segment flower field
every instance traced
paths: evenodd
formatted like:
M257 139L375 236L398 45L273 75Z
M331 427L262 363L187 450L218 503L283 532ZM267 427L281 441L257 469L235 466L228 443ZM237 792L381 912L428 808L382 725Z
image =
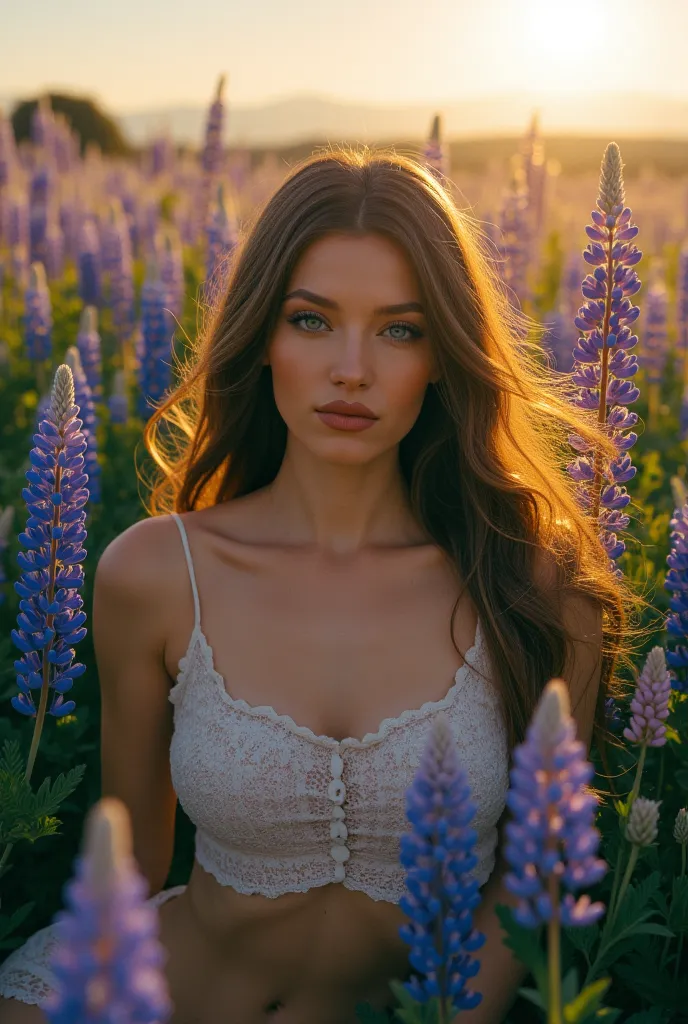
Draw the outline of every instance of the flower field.
M106 545L144 513L140 485L150 470L140 437L147 417L175 382L175 362L221 292L223 280L247 220L279 184L288 169L272 158L258 164L221 144L226 102L220 79L200 153L178 152L167 138L154 139L136 159L108 158L91 146L82 153L73 129L43 102L34 109L31 140L17 145L9 120L0 120L0 961L55 918L74 955L54 964L62 988L43 1009L51 1022L106 1021L116 1004L122 1021L170 1019L152 910L139 934L127 929L126 915L113 915L111 961L94 968L90 953L99 906L139 907L147 895L132 857L127 812L115 801L99 801L99 692L89 622L95 566ZM555 679L546 687L523 743L516 749L508 799L507 884L520 905L499 910L506 943L531 971L508 1020L576 1024L592 1021L663 1024L688 1020L688 432L688 179L663 179L655 172L624 181L622 153L613 141L600 149L598 168L571 178L549 161L535 119L506 166L453 178L438 116L416 156L480 223L496 270L513 303L547 328L540 355L558 369L570 400L605 423L617 456L607 459L574 434L566 469L596 524L608 558L648 601L641 624L648 630L624 699L607 703L608 722L617 739L603 767L595 745L589 754L576 737L565 686ZM437 726L407 798L409 830L400 844L408 891L402 903L413 980L395 987L401 1021L447 1024L480 1002L480 973L473 955L483 944L471 918L481 896L470 874L475 863L472 798L449 735ZM179 807L174 859L166 888L187 882L193 857L193 827ZM154 979L143 998L135 980L144 969ZM360 1020L384 1020L362 1005Z

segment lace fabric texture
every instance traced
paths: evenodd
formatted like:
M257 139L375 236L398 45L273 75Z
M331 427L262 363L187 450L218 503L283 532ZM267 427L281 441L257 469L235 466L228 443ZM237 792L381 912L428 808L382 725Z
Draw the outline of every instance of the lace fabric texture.
M339 881L347 888L363 891L373 899L397 902L405 890L405 872L399 861L400 834L410 828L405 813L405 792L415 776L434 716L447 715L477 808L472 824L478 834L475 876L482 886L494 868L498 820L504 808L508 784L508 750L498 694L490 683L480 629L446 697L382 722L375 734L341 740L318 735L268 706L253 706L229 696L222 678L214 669L212 651L199 626L195 627L169 699L174 705L174 731L170 751L172 782L185 812L196 825L195 852L199 863L221 883L241 893L275 897ZM340 806L344 812L346 857L343 878L333 851L332 755L340 755L346 795Z
M24 944L13 951L0 966L0 996L15 999L26 1004L40 1005L55 988L55 980L50 967L51 958L58 944L57 928L54 923L32 934ZM160 892L149 898L148 905L158 906L184 891L187 886L181 885Z

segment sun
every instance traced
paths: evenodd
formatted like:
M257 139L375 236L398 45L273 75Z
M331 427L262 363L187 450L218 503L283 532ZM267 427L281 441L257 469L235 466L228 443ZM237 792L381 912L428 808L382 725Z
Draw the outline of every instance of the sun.
M611 22L605 0L522 0L522 60L524 65L530 65L530 78L549 91L589 91L595 83L585 81L586 72L593 70L609 51Z

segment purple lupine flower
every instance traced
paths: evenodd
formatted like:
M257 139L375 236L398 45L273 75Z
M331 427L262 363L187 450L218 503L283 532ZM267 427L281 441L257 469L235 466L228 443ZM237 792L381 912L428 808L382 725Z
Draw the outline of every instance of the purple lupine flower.
M102 394L102 367L101 340L98 330L98 310L93 306L86 306L81 313L79 330L77 334L76 343L84 373L94 400Z
M87 442L84 469L88 475L89 487L89 499L92 505L101 501L100 482L101 469L97 456L97 420L92 392L87 380L82 364L78 348L74 346L69 346L65 355L65 361L72 371L75 392L74 401L79 408L79 414L82 421L82 432Z
M561 304L560 307L543 316L543 324L548 328L542 339L543 347L553 356L555 369L562 373L570 373L573 367L572 347L576 340L576 334L567 311Z
M525 741L515 749L507 803L514 817L506 825L505 857L511 869L505 876L504 885L521 900L513 915L517 922L528 929L557 919L564 926L585 926L597 920L604 911L604 904L591 902L587 894L575 899L574 893L599 881L607 871L607 863L596 856L601 836L594 826L597 799L585 788L595 772L592 764L586 760L584 744L575 738L575 723L571 716L568 690L564 680L554 679L547 684L528 728ZM561 886L567 891L562 899Z
M163 233L159 234L156 248L160 269L160 277L167 290L167 305L175 317L179 318L182 312L184 295L184 278L182 250L178 234L175 228L168 225Z
M129 412L128 407L128 397L127 393L125 372L122 370L116 370L113 376L113 384L112 391L108 400L108 406L110 414L110 419L112 423L123 424L127 422Z
M140 872L132 852L131 826L125 805L115 798L101 798L89 814L86 822L83 852L75 859L75 876L64 888L65 909L57 912L54 919L58 941L50 963L57 987L39 1004L50 1024L73 1024L77 1021L92 1024L161 1024L170 1018L173 1008L163 970L168 954L159 939L159 920L156 908L146 902L148 883Z
M134 289L132 244L128 221L121 201L118 199L111 204L106 225L103 232L104 260L109 279L109 296L115 333L121 348L131 334L134 324Z
M16 143L11 122L0 111L0 194L8 186L16 171L18 160Z
M52 313L51 300L44 267L41 263L33 263L31 267L29 285L24 294L25 310L23 322L25 344L28 357L34 362L42 362L50 358L52 353Z
M656 747L666 744L666 727L664 723L669 714L668 706L671 689L671 678L666 666L665 653L663 648L657 644L649 653L642 671L639 675L631 706L632 716L628 727L623 730L624 737L634 744Z
M423 154L423 159L428 169L441 183L448 178L450 173L448 148L442 143L442 130L441 115L435 114L430 134L425 143Z
M499 225L503 239L500 245L502 263L498 264L502 279L508 290L512 302L523 304L528 297L528 267L530 252L530 242L528 218L528 204L527 193L518 179L513 175L509 188L503 195L499 218Z
M144 418L148 417L152 412L150 400L154 403L160 400L171 383L172 330L167 307L167 288L160 279L157 261L153 259L149 261L147 276L143 285L141 299L141 316L142 350L139 371L139 414Z
M215 98L209 110L206 126L204 144L201 157L202 167L206 175L213 176L219 172L222 158L222 135L224 120L224 107L223 94L225 83L225 75L219 77Z
M49 688L56 692L49 713L58 718L71 712L75 706L74 700L65 701L63 696L86 669L82 663L71 664L76 653L71 646L85 637L83 602L78 592L85 580L81 563L87 554L82 545L86 537L83 507L88 499L88 476L83 472L86 443L74 399L72 372L66 364L60 364L55 373L49 406L33 438L36 445L29 454L31 468L25 473L30 486L21 491L29 512L25 531L19 535L19 541L27 550L16 555L23 574L13 587L21 598L17 629L11 633L13 643L22 651L22 657L14 662L20 694L11 699L12 706L20 713L33 717L38 715L31 691L40 690L41 717L45 712Z
M90 218L86 218L81 227L78 237L79 294L85 305L99 306L101 301L101 257L99 236L95 222Z
M219 184L217 191L217 199L207 229L206 282L205 288L206 296L209 302L219 293L223 290L227 261L237 244L238 236L235 216L233 210L229 212L226 205L223 185Z
M613 733L618 733L622 731L623 725L620 711L616 700L611 696L606 698L604 703L605 717L606 724L609 730Z
M605 465L596 464L592 448L578 435L569 435L569 443L582 454L567 466L568 473L578 483L577 498L583 508L590 509L600 528L600 539L610 560L610 569L625 549L625 544L614 531L628 527L630 518L620 511L631 501L624 484L636 475L627 452L637 440L637 433L622 433L636 424L639 416L625 408L640 396L630 379L638 370L637 356L625 354L639 341L630 329L641 311L630 302L641 286L634 268L643 255L631 241L637 234L639 228L630 224L632 211L625 206L621 156L617 143L610 143L606 148L602 164L598 208L591 213L593 224L585 229L591 241L583 254L585 261L596 269L582 282L582 293L589 301L579 309L573 323L583 333L573 351L575 361L572 382L580 389L572 404L587 411L604 409L606 428L620 455Z
M663 378L669 351L667 324L668 302L666 284L659 278L655 278L648 290L646 298L646 325L643 337L643 350L641 356L640 365L644 369L649 387L649 429L656 429L660 396L660 386Z
M9 542L9 536L12 524L14 514L14 510L13 506L8 506L0 512L0 607L4 604L6 598L5 587L8 578L4 566L4 553L8 546Z
M47 278L52 281L58 281L64 274L65 250L64 236L56 216L51 214L48 218L45 237L45 266Z
M670 639L676 639L680 642L672 650L667 649L665 653L666 662L670 667L672 688L680 692L688 692L688 684L685 670L688 666L688 647L685 642L688 635L688 503L684 503L680 508L675 508L670 524L670 552L666 559L669 570L665 576L664 589L671 591L670 610L665 619L665 627Z
M677 306L676 313L677 333L675 355L675 374L681 379L684 390L688 388L688 242L682 246L679 255L679 260L677 282Z
M31 121L31 136L33 144L38 148L49 150L51 146L55 122L54 114L52 110L50 97L45 95L40 97L32 112Z
M454 740L445 719L440 717L435 720L413 782L406 793L406 815L413 829L400 837L400 861L405 868L407 893L400 898L399 906L411 921L399 928L399 936L411 946L409 964L426 977L422 980L414 977L403 985L413 998L422 1003L435 996L452 1012L477 1006L482 999L482 994L466 989L466 981L477 974L480 963L470 956L484 944L485 936L473 928L472 913L480 901L477 881L471 874L478 860L473 850L478 834L469 826L475 812L466 775L460 764Z

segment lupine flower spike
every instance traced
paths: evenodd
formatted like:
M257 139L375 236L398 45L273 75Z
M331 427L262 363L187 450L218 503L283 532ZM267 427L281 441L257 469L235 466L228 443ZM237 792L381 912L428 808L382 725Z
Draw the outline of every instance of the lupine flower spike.
M576 899L574 893L599 881L607 871L607 863L596 856L601 836L594 825L597 800L586 788L594 773L593 765L586 759L584 744L575 738L575 723L571 716L568 689L563 679L553 679L548 683L537 707L523 743L515 749L507 804L514 818L506 824L505 858L511 869L504 879L505 887L521 900L513 918L525 928L534 928L545 922L548 927L549 996L550 1021L561 1021L560 926L586 926L598 920L604 911L604 905L583 895Z
M466 988L466 980L475 976L481 965L469 955L484 945L485 936L472 927L472 912L480 901L477 881L471 874L478 860L473 850L477 835L470 824L476 809L470 798L470 790L446 720L438 718L429 737L417 774L406 795L406 814L413 827L411 833L402 834L400 859L406 870L406 884L409 894L401 897L399 905L412 922L399 928L400 937L411 946L409 962L425 979L414 978L403 986L418 1002L424 1003L433 997L439 998L439 1022L443 1024L458 1010L474 1008L482 1000L481 994Z
M55 918L58 941L50 964L57 986L40 1005L50 1024L73 1024L87 1021L91 1024L130 1024L161 1024L169 1019L173 1009L162 969L167 955L158 937L159 925L156 909L145 902L147 883L139 871L132 853L131 827L125 805L115 798L102 798L90 812L86 822L84 850L76 860L76 876L65 888L66 909L58 912Z
M629 725L623 732L624 737L632 743L640 746L640 753L634 785L629 799L632 803L638 796L647 748L663 746L666 742L666 727L663 722L669 717L668 703L671 691L671 677L667 669L664 649L660 646L654 646L648 655L643 669L638 678L635 692L631 704L632 715Z
M625 354L637 344L638 338L630 332L641 311L630 300L642 286L634 269L643 255L631 241L639 230L631 224L632 209L624 206L624 189L621 157L618 145L612 142L606 148L602 164L597 208L591 215L593 223L584 229L591 241L583 254L584 261L596 269L582 282L582 291L588 302L579 309L573 323L583 334L574 350L574 374L571 382L580 389L572 401L577 407L597 412L599 424L604 424L619 453L618 457L606 464L579 435L570 435L568 441L581 455L567 466L568 473L578 483L577 498L582 507L591 510L593 519L599 525L601 541L607 552L612 566L625 550L625 543L617 537L616 530L626 528L631 520L621 511L631 499L623 485L637 474L627 453L638 438L634 432L624 435L624 431L636 425L639 416L625 408L639 397L640 392L630 380L638 370L637 356Z
M21 658L14 662L20 693L11 700L12 706L22 714L37 718L27 766L27 782L31 774L45 713L60 717L72 711L76 703L63 697L86 668L81 664L72 664L75 654L72 645L85 637L83 602L78 592L85 580L81 564L85 557L84 507L89 497L87 474L83 472L86 443L74 398L74 385L71 369L63 363L56 370L49 406L34 438L35 446L29 454L31 468L25 473L30 485L21 492L29 513L24 533L19 534L19 541L27 551L18 553L17 559L23 572L14 588L20 596L18 628L11 632L12 641L22 652ZM40 690L39 708L35 706L32 693ZM47 707L50 689L55 693L51 706Z
M666 559L669 569L665 577L664 588L672 592L670 603L671 612L666 615L665 626L670 640L680 641L672 650L667 650L665 656L670 669L672 688L680 692L686 692L688 688L685 669L688 668L688 647L686 641L688 634L688 505L684 495L680 495L670 523L670 552Z
M615 922L627 888L633 873L640 850L653 844L658 835L658 821L661 802L638 796L631 805L625 830L625 837L631 845L631 851L628 863L615 902L611 905L608 923L608 929L612 928Z

